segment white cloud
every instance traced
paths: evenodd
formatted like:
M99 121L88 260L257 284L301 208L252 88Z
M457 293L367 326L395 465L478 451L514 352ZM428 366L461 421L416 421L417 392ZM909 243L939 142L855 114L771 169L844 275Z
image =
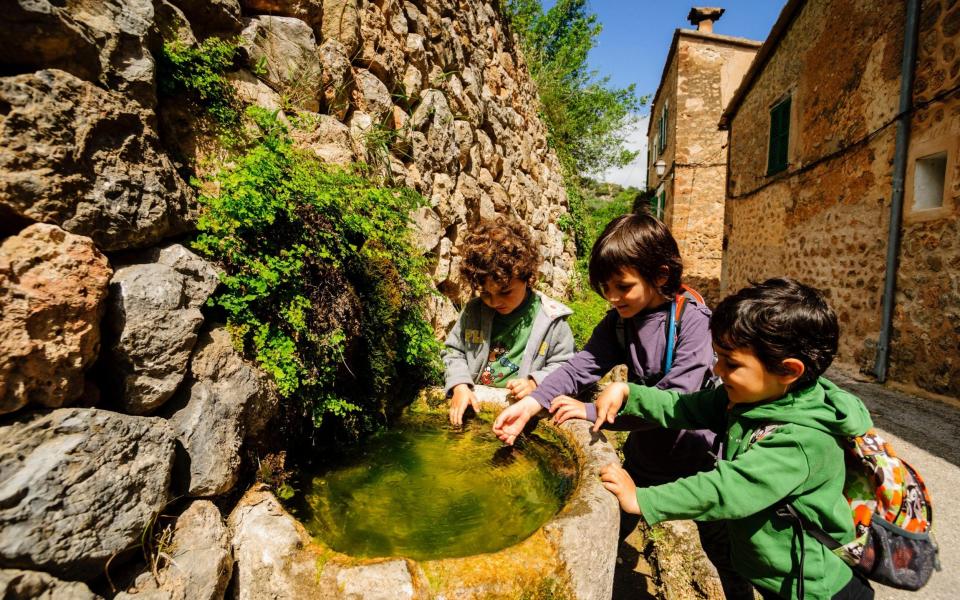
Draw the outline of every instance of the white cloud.
M613 168L599 174L596 179L603 182L615 183L624 186L632 186L645 190L647 171L646 167L647 155L647 140L646 133L649 115L644 115L625 128L626 147L631 150L640 150L637 158L631 163L621 168Z

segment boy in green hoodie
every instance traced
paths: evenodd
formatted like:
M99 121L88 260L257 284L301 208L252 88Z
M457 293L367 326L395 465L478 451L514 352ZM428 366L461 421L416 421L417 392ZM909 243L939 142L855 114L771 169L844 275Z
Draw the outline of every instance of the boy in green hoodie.
M727 520L734 568L755 585L764 598L872 599L874 590L839 558L813 537L796 531L791 522L776 512L787 503L842 544L854 538L853 519L843 492L845 473L843 438L862 434L873 425L860 400L821 377L836 354L839 332L836 315L818 291L790 279L773 279L744 289L720 302L709 323L718 361L714 369L724 382L722 387L686 395L624 383L611 384L596 400L597 416L595 430L619 414L640 416L666 427L725 431L725 449L716 469L659 486L636 489L628 473L616 464L607 465L600 474L606 488L616 495L624 511L642 515L649 524L674 519Z

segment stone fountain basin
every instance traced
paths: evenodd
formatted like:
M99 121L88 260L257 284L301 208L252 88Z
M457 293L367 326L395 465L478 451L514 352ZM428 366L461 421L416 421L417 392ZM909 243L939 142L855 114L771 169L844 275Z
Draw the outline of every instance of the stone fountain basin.
M599 468L619 459L602 434L593 434L587 421L571 420L556 428L545 419L537 427L552 427L578 463L578 481L564 507L526 540L497 552L463 557L420 561L403 558L360 559L337 552L316 541L263 484L254 487L245 494L229 517L235 560L235 597L242 600L263 598L371 600L430 599L514 599L524 595L533 598L607 599L611 597L619 527L619 508L615 497L604 489L599 478ZM477 386L481 412L495 414L507 405L505 390ZM410 410L447 413L447 402L441 390L432 388L423 392Z

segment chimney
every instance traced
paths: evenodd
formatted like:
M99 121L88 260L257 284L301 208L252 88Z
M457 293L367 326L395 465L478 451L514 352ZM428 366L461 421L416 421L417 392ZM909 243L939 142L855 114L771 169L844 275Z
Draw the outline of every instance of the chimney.
M692 24L697 26L697 30L704 33L713 33L713 23L718 20L724 14L725 9L717 7L692 7L687 17Z

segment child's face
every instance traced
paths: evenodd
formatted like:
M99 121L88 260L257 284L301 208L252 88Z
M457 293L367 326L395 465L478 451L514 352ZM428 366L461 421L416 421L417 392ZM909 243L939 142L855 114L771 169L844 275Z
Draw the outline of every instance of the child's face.
M524 281L514 278L505 284L494 281L488 277L480 291L479 297L484 304L503 315L513 312L525 299L528 287Z
M628 267L622 269L601 285L601 290L605 298L617 311L621 318L630 318L642 311L663 304L666 300L651 283L639 274L637 270Z
M751 348L742 348L727 350L714 344L718 359L714 369L715 373L721 377L731 404L748 404L782 397L786 392L792 378L770 372L762 363Z

